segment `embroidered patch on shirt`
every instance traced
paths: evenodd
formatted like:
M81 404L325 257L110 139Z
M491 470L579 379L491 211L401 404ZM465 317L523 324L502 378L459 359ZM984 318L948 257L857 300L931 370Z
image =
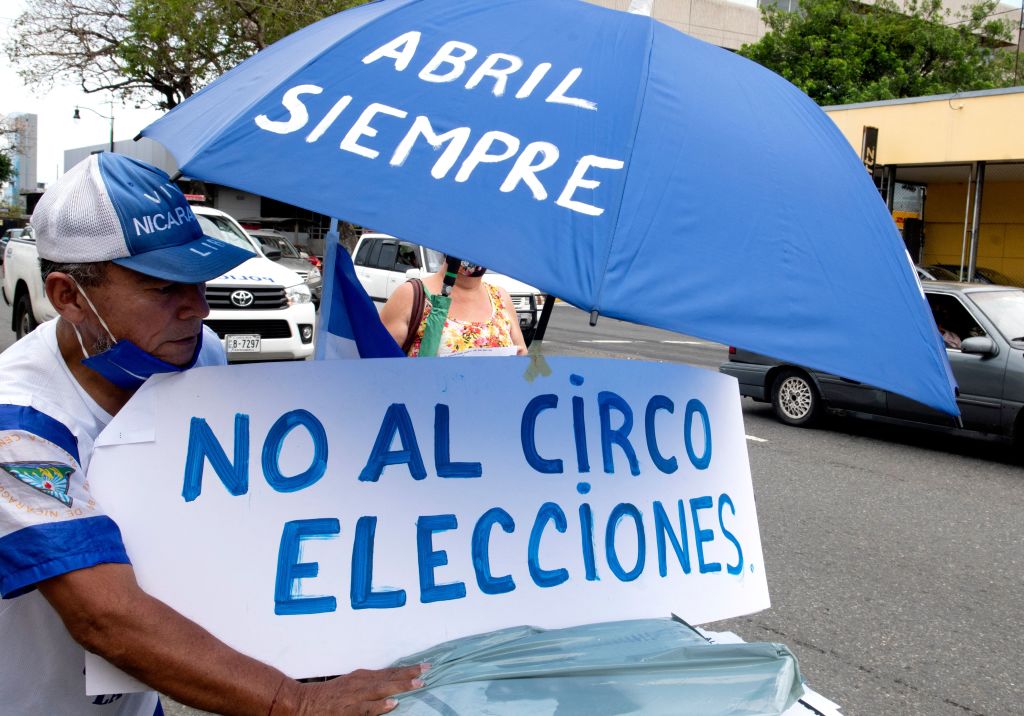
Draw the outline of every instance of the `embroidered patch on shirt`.
M0 464L0 468L27 485L58 500L67 506L72 506L73 500L67 493L69 489L69 475L76 469L66 464L31 462L12 463Z

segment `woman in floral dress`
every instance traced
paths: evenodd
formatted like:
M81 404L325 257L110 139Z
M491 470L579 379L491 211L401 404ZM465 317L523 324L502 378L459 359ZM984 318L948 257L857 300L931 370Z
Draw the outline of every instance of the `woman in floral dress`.
M504 289L483 281L485 268L463 261L451 293L451 304L438 349L438 355L443 356L470 350L486 353L488 349L504 349L515 348L516 355L527 355L527 348L519 326L518 317L509 295ZM406 352L411 357L417 356L431 306L428 296L441 293L445 269L443 264L439 271L421 279L426 295L422 314L416 323L415 336L409 336L416 291L415 281L406 282L395 291L382 309L381 320L399 345L408 346Z

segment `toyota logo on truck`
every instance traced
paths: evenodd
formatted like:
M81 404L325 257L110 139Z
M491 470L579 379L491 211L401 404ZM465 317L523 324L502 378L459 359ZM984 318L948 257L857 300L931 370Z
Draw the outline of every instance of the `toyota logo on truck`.
M251 306L254 301L254 295L250 292L246 290L237 290L231 293L230 298L231 303L238 307L243 308Z

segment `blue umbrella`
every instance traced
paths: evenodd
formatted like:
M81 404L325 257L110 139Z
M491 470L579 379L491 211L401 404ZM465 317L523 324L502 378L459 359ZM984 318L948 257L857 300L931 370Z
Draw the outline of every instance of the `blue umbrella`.
M570 0L383 0L341 13L301 30L247 60L143 131L169 148L185 174L287 202L418 242L512 275L591 311L742 347L892 390L956 415L953 375L894 223L854 151L823 111L792 85L760 66L645 18Z

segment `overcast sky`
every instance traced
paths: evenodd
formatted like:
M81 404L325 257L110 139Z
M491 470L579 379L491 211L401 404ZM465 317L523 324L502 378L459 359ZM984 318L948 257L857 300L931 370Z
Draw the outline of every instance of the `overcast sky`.
M49 184L64 172L63 153L65 149L107 143L109 138L110 122L88 111L81 111L81 119L77 121L71 119L76 105L91 108L106 116L114 115L115 140L131 139L144 127L160 116L160 112L153 110L141 110L115 102L111 114L109 101L111 96L106 93L85 94L74 85L58 84L48 91L38 92L24 85L4 53L0 53L0 115L21 112L38 114L38 181ZM24 8L23 0L0 0L0 45L8 41L11 22Z

